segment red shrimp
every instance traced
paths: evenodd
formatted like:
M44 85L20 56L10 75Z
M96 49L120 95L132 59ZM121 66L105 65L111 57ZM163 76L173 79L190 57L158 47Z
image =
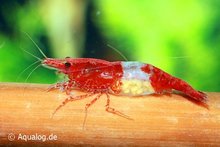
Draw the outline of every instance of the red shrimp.
M123 61L111 62L99 59L87 58L73 58L59 59L47 58L42 61L42 64L56 69L60 72L67 75L69 79L66 83L60 83L56 84L53 88L63 88L69 96L55 111L54 113L62 107L69 102L86 98L93 95L97 94L93 100L85 106L86 113L88 108L98 100L102 94L106 94L107 98L106 111L126 118L131 120L131 118L124 114L116 110L110 106L110 98L109 94L120 95L137 96L141 96L151 94L158 94L171 93L173 89L182 92L187 95L191 98L202 103L206 103L207 97L205 93L196 90L192 88L189 84L182 80L171 75L152 65L138 62L134 61ZM87 92L87 94L78 96L73 96L69 94L73 88L77 88L83 91Z
M63 102L62 104L57 107L53 114L54 115L58 110L69 102L84 99L89 97L95 95L94 99L90 103L86 104L85 109L86 113L83 125L84 126L87 114L88 108L93 104L104 94L106 95L107 99L106 107L106 111L120 116L128 119L132 119L130 117L111 107L110 106L110 98L109 94L119 95L136 96L142 96L152 94L157 94L172 93L172 90L176 90L181 92L185 94L190 98L199 102L206 104L207 98L206 94L202 92L198 91L193 88L186 82L169 74L158 68L152 65L134 61L123 61L111 62L99 59L89 58L69 58L61 59L47 58L46 56L37 45L31 38L27 33L25 33L31 40L36 46L41 53L45 57L44 61L28 52L31 55L41 61L43 65L57 69L59 72L64 74L68 76L68 81L62 83L58 83L49 89L59 88L63 89L68 96ZM76 96L71 95L71 90L75 89L77 88L87 93L87 94Z

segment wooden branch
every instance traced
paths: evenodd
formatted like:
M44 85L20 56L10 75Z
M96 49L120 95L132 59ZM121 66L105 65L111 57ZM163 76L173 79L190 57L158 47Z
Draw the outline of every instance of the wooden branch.
M131 145L136 145L140 146L145 145L160 146L158 145L169 146L180 145L184 146L205 145L220 145L220 93L208 93L208 100L209 109L190 101L182 96L174 94L170 95L164 95L158 96L154 95L132 98L130 97L110 96L111 101L110 105L114 108L134 119L135 120L128 120L105 111L106 99L105 94L93 105L89 108L85 128L82 128L85 114L84 110L86 103L89 103L93 98L89 98L69 103L62 108L51 118L52 114L58 105L68 96L58 90L46 92L49 85L0 83L0 145L5 145L9 144L14 145L38 144L49 145L116 145L124 146ZM75 95L83 94L78 91L74 91ZM46 136L48 140L44 140Z

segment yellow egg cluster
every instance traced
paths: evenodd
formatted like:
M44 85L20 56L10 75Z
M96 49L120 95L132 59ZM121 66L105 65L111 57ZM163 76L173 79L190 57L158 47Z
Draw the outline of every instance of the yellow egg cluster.
M154 90L149 81L145 81L136 79L123 79L122 81L121 92L122 94L134 96L143 95L154 93Z

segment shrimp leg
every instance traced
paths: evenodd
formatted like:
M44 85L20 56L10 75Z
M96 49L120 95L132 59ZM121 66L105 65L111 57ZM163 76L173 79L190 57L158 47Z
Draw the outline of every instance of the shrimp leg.
M106 92L107 98L106 111L110 113L115 114L121 117L131 120L133 120L133 119L119 111L114 109L115 108L110 107L110 97Z
M101 93L97 95L91 102L86 104L85 109L85 114L83 124L83 130L84 128L87 117L88 108L92 105L101 97L102 93Z
M87 98L95 94L92 93L90 93L88 94L76 96L74 97L70 96L63 101L62 104L59 105L55 110L52 115L52 119L53 117L57 111L67 104L68 103L73 101L80 100Z

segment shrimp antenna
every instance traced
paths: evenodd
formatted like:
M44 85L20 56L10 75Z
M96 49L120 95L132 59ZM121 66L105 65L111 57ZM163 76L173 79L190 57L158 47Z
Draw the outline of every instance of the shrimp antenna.
M23 31L22 31L34 44L42 55L46 58L48 57L43 53L43 51L42 50L30 36L29 34Z
M38 65L30 72L25 80L25 84L29 78L34 71L42 65L40 64ZM24 90L24 92L27 87L25 85ZM35 63L36 63L36 62L35 61ZM24 93L23 92L23 94L24 94Z
M30 68L37 63L41 62L40 61L36 61L30 65L21 72L18 76L16 80L17 82L18 80L22 74Z
M191 56L173 56L169 58L177 59L181 59L188 58Z
M23 51L35 58L40 61L44 61L38 57L27 51L21 47L20 47Z
M34 71L42 65L40 64L36 66L29 74L25 80L25 84L29 78Z
M115 51L126 61L128 61L128 59L117 49L109 44L106 45Z

